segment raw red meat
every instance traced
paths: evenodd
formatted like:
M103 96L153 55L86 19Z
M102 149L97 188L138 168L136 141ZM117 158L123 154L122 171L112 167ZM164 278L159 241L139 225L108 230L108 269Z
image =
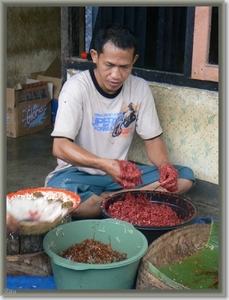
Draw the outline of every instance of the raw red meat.
M173 226L181 223L185 221L181 218L179 218L176 212L167 204L163 204L151 203L144 195L135 197L128 192L124 200L117 201L110 205L108 209L107 208L107 213L113 218L129 222L135 225L144 226L162 227L163 226Z
M121 183L120 183L123 188L133 188L142 183L141 176L142 174L135 164L128 161L121 160L117 160L118 164L119 162L120 172L120 176L122 179Z

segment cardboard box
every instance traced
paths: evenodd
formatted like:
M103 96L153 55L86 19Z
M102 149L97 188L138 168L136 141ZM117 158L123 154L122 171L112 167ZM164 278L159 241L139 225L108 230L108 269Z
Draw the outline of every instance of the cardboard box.
M36 79L40 81L46 81L52 83L53 83L53 95L51 95L51 99L55 99L57 100L61 89L62 87L61 65L61 61L57 56L55 59L47 69L45 72L39 72L31 73L31 77L32 79Z
M49 92L50 98L51 100L53 97L53 83L47 82ZM39 80L31 79L32 78L27 78L26 80L26 84L34 83L39 82L40 82Z
M7 88L6 95L7 99L6 114L6 136L16 138L22 136L40 131L51 126L51 99L49 93L47 82L36 82L38 83L24 84L23 85L19 84L13 88Z
M29 83L35 81L47 81L48 83L50 93L51 101L51 124L54 125L55 121L56 113L58 105L58 99L60 91L62 87L61 68L61 61L57 56L48 68L46 71L36 72L31 73L30 77L32 77L25 82Z

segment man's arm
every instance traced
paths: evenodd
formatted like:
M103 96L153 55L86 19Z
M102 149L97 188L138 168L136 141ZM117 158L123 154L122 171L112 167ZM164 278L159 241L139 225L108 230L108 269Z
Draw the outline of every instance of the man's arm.
M161 186L171 192L174 192L178 190L178 171L174 168L169 160L166 147L164 143L161 139L160 137L157 137L153 139L145 140L145 142L146 152L149 159L154 165L158 167L159 175L159 181Z
M94 168L99 169L105 172L106 170L106 165L109 163L107 159L104 159L97 156L89 152L68 139L63 137L57 137L59 138L54 138L53 143L53 155L58 158L74 166L74 165L78 166Z
M166 147L164 143L160 137L156 137L156 138L145 140L145 143L146 153L149 159L155 166L160 167L164 166L171 163L170 162L167 154L167 150Z

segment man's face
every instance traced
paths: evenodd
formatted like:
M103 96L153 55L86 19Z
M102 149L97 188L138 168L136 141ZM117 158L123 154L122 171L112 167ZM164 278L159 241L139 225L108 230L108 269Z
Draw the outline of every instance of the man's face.
M99 85L106 93L113 94L121 87L124 82L131 72L134 64L138 57L138 54L133 58L134 48L124 50L116 47L111 43L109 42L104 45L103 52L98 57L97 51L91 49L91 55L93 62L98 66L95 70L95 76Z

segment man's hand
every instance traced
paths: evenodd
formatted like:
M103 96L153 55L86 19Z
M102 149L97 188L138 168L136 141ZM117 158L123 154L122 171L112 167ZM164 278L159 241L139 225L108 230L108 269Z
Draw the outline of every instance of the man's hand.
M135 164L128 161L113 159L115 160L107 160L105 172L108 174L112 177L115 182L119 184L125 189L133 188L142 183L141 177L142 175L141 171L139 170Z
M166 189L170 192L176 192L178 189L178 170L174 168L171 164L169 164L158 168L159 173L160 177L159 180L161 187L165 188Z
M124 188L133 188L142 183L141 176L142 175L141 171L137 168L135 164L128 161L121 160L117 160L118 164L119 162L120 171L120 175L121 181L119 184Z

